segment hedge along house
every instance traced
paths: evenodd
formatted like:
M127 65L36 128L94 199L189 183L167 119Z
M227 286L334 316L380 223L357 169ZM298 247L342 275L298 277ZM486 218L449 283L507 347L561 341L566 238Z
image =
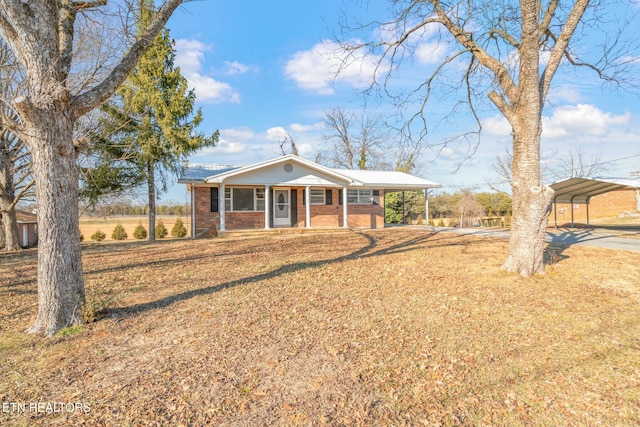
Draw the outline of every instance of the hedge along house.
M187 185L187 189L191 194L192 236L215 235L218 231L256 229L287 228L327 228L334 227L357 228L384 228L384 194L390 192L424 190L440 187L439 184L401 172L389 171L332 169L304 159L295 155L288 155L243 167L216 165L188 165L178 182Z

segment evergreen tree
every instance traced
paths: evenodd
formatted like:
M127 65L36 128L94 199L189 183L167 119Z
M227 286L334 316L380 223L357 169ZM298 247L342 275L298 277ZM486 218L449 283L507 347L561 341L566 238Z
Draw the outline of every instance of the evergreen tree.
M172 226L171 236L181 238L186 236L187 234L187 230L181 218L177 218L177 219L173 227Z
M168 174L178 174L186 157L201 148L215 145L218 139L218 131L209 137L195 130L203 120L200 108L194 112L195 92L188 89L186 80L174 65L175 52L169 30L165 28L156 38L127 80L110 101L101 108L104 114L102 136L97 138L95 148L103 160L94 170L99 176L91 183L85 178L86 193L97 197L103 190L122 191L136 186L143 182L147 183L149 206L149 230L155 230L156 200L157 193L156 180L160 179L162 185L160 190L166 190ZM141 12L138 18L139 32L145 29L152 18L153 0L140 0ZM155 240L155 233L148 233L149 241Z
M103 240L106 238L106 234L100 230L98 229L92 236L91 234L91 239L98 242Z
M133 235L135 239L143 239L147 238L147 231L141 223L139 223L136 227L133 233Z
M162 220L159 220L157 225L155 227L155 237L158 238L162 239L168 235L168 231Z
M122 225L123 224L118 223L115 227L112 233L112 239L117 240L125 240L129 237L127 233Z

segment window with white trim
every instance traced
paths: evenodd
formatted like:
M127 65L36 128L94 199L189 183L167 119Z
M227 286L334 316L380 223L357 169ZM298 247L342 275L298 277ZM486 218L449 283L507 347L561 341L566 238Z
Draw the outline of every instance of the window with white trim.
M347 200L348 204L373 204L373 190L358 189L354 190L350 189L347 192Z
M326 203L326 193L324 189L312 189L314 188L310 189L310 201L311 205L325 205Z
M230 212L251 211L264 211L265 207L265 197L264 188L231 187L226 187L224 196L225 202L225 210Z

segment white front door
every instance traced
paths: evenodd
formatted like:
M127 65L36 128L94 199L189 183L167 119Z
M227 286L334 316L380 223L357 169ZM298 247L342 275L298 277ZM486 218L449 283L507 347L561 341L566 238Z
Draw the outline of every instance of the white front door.
M273 224L275 227L282 226L291 226L291 222L290 189L274 189L273 194Z

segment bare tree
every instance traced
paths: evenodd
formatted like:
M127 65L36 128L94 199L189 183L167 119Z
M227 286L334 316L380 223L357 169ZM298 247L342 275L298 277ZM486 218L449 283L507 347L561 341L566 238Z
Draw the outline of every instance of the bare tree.
M25 143L0 122L0 219L1 223L0 232L0 247L5 251L16 251L21 249L16 212L16 206L20 200L33 195L33 176L31 166L31 155ZM0 38L0 98L5 99L11 97L16 90L18 77L18 68L5 43ZM3 117L16 123L20 118L5 104L0 104L0 108L4 112Z
M557 170L553 173L556 179L562 179L576 177L592 177L605 172L608 170L605 163L601 159L600 154L594 154L589 157L585 154L581 147L570 151L567 157L563 158L562 162Z
M367 169L372 167L381 168L385 166L385 154L389 133L381 119L368 116L358 117L354 113L349 113L338 107L325 114L325 123L331 133L323 137L325 140L332 141L333 145L330 156L330 160L334 166L350 169Z
M125 27L119 32L132 41L121 55L99 65L110 65L107 71L93 63L85 63L83 78L76 74L78 63L75 58L76 22L79 18L91 23L93 28L102 28L116 21L101 11L111 11L105 0L81 1L53 0L0 0L0 34L10 48L24 73L23 93L8 102L21 118L18 122L11 122L4 116L2 122L29 147L32 157L38 204L39 249L38 254L38 290L39 306L37 319L27 332L51 336L61 328L83 322L79 310L85 299L78 220L78 170L74 140L74 124L78 118L91 111L110 97L123 82L177 7L181 4L182 0L166 0L160 6L153 20L143 32L135 33ZM136 11L135 4L124 3L121 22L132 24ZM112 40L103 38L101 43L108 44Z
M438 0L393 0L393 17L390 21L357 28L361 30L375 27L382 40L369 43L345 43L344 47L354 54L349 57L355 60L360 49L368 49L380 59L374 87L382 87L386 94L394 90L389 83L404 59L413 57L421 42L432 41L429 35L435 34L435 44L457 47L457 51L450 54L413 90L396 98L401 105L408 108L412 101L418 101L417 111L407 122L405 130L417 125L423 137L427 129L428 102L434 99L448 100L462 92L462 96L453 107L454 113L464 106L482 130L476 107L486 96L512 126L512 173L513 217L508 254L503 266L504 270L528 276L544 271L543 256L545 234L554 190L541 184L540 157L540 137L542 129L542 110L554 77L561 64L590 68L605 80L619 83L624 77L617 66L632 63L622 58L629 52L622 43L621 33L631 21L632 17L621 17L620 33L612 34L602 43L603 55L599 62L589 63L578 55L579 50L569 46L575 33L582 35L599 30L599 20L606 5L604 1L577 0L566 4L556 0L518 1L508 0L498 3L487 0L445 2ZM451 120L455 124L455 114Z
M287 155L287 145L291 154L298 156L298 150L293 137L286 131L281 138L279 144L280 151L282 155Z

